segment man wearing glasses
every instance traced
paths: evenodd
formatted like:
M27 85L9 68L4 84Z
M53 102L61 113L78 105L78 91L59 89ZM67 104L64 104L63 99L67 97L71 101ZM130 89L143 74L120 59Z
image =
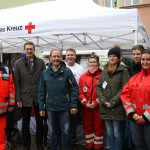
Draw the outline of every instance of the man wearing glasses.
M30 150L31 140L29 126L32 107L34 108L35 115L36 121L36 141L37 149L40 150L44 149L43 144L43 119L39 114L39 107L37 97L38 86L41 72L46 68L45 65L44 61L42 59L38 58L34 55L35 51L35 47L34 43L29 41L24 44L24 47L25 57L20 59L16 61L14 68L15 76L16 99L17 105L17 106L22 108L22 132L24 144L24 150Z

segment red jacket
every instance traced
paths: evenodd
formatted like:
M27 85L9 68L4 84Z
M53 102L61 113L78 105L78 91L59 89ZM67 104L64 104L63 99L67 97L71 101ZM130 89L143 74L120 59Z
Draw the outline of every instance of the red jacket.
M79 100L81 103L81 104L85 106L89 101L93 101L95 105L96 106L100 105L99 104L98 98L96 92L96 86L98 82L98 80L101 74L101 72L102 71L98 70L92 75L91 73L87 72L80 76L79 85Z
M132 77L129 81L124 87L120 96L123 103L125 109L127 113L127 115L131 115L130 114L135 112L139 115L143 115L147 118L146 119L150 121L150 69L149 69L145 72L146 71L142 69L141 72Z
M8 106L15 105L15 91L13 79L13 75L7 67L3 67L5 66L1 63L0 64L0 115L5 114L7 110Z

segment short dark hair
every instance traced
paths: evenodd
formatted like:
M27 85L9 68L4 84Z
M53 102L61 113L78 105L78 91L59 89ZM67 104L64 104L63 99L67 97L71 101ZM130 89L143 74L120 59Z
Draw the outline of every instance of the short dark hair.
M24 45L24 50L27 44L28 45L33 45L34 51L35 49L35 44L33 42L29 41L27 41Z
M91 57L88 58L88 62L91 58L95 58L99 66L99 56L94 54L93 54L89 56Z
M150 49L145 49L142 54L150 54Z
M142 54L144 50L144 49L143 45L135 45L134 47L133 45L132 51L135 50L140 50Z
M60 53L62 57L62 51L59 49L54 49L50 51L50 57L52 54L52 52L56 50L60 52Z
M71 48L70 48L66 50L66 54L68 51L71 51L75 53L76 56L76 52L75 49Z

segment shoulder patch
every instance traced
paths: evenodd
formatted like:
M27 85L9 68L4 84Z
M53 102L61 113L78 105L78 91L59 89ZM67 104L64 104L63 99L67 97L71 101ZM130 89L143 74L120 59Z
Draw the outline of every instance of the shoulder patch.
M83 92L87 92L88 88L89 87L85 86L83 88Z

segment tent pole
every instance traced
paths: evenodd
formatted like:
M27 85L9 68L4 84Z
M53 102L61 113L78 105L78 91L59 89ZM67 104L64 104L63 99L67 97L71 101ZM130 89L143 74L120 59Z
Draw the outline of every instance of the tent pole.
M0 62L3 62L3 49L2 42L0 42Z
M59 43L59 35L57 35L57 43Z
M137 45L138 43L138 31L136 30L134 30L134 45Z
M4 63L3 62L3 53L0 53L0 62Z
M102 49L103 48L99 46L87 33L87 37L96 45L100 48L101 51Z
M83 45L87 45L87 43L85 43L78 37L74 34L71 34L80 41Z

